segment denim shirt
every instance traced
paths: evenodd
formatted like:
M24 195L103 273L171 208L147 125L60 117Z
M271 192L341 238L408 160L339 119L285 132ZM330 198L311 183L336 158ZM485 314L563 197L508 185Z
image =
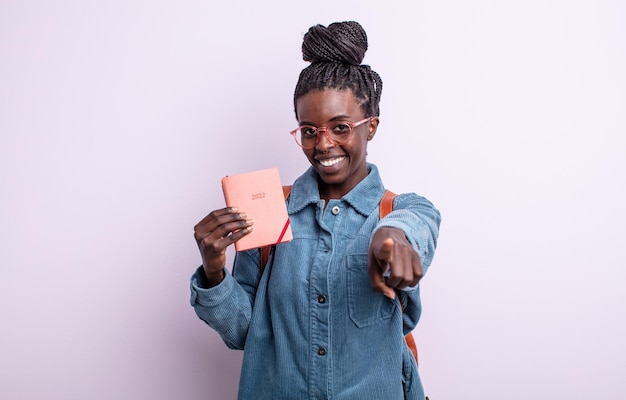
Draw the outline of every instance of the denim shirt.
M428 200L413 193L399 194L394 200L394 211L379 221L379 203L385 190L375 165L368 164L369 175L341 199L329 200L326 206L319 195L316 173L311 168L294 182L287 204L294 240L277 246L261 275L259 249L236 252L232 274L228 273L220 284L208 289L203 288L201 267L191 278L191 303L199 317L218 332L228 347L244 351L238 398L242 400L272 399L423 399L424 395L415 362L403 337L415 327L421 312L419 286L400 292L396 301L372 290L368 270L368 251L373 232L380 227L401 228L419 255L425 272L431 263L436 245L441 214Z

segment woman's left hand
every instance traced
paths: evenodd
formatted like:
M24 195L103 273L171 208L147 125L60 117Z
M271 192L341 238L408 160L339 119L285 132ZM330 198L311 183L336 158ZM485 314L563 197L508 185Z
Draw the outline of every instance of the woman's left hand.
M402 230L395 228L381 228L373 235L369 250L369 256L368 271L371 281L373 290L379 292L392 299L395 299L395 289L403 289L407 287L415 286L423 276L423 272L420 258L417 252L413 248ZM385 278L385 272L390 271L387 278Z

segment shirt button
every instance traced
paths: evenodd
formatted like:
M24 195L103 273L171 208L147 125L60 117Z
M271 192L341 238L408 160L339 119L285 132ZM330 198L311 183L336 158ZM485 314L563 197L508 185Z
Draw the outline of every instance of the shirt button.
M340 209L339 206L334 206L331 211L333 215L338 215L340 213Z
M320 304L324 304L326 301L326 296L320 294L317 299Z
M323 347L319 347L317 352L318 354L318 355L322 356L326 355L327 351L325 347L321 346Z

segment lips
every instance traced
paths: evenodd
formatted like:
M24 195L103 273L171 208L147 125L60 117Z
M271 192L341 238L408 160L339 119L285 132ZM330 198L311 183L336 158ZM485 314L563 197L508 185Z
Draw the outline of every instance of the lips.
M339 163L345 159L346 158L345 156L341 156L341 157L330 158L326 159L321 159L317 161L323 166L326 167L330 167Z

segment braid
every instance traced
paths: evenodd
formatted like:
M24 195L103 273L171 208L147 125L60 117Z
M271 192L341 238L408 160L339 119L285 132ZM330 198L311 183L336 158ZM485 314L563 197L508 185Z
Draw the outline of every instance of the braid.
M352 21L331 24L327 27L316 25L310 28L304 37L302 47L303 59L312 63L301 71L294 93L294 110L297 99L312 90L330 89L351 90L359 102L365 116L376 116L380 114L379 105L382 89L382 81L379 75L367 65L360 65L363 59L368 46L366 33L359 23Z

